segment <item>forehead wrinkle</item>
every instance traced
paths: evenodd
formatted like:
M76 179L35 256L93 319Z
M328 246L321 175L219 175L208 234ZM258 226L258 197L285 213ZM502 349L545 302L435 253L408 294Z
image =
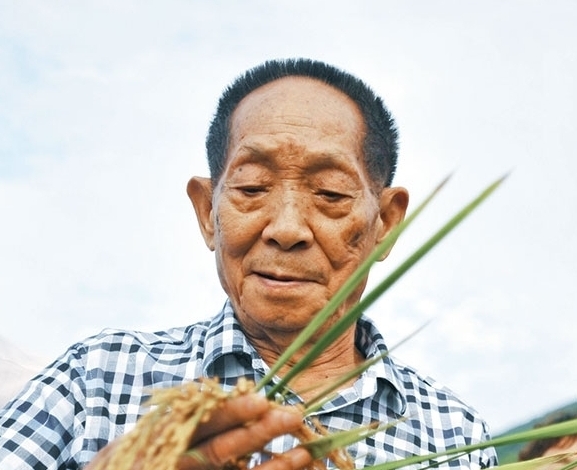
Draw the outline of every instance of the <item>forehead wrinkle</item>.
M296 114L286 114L284 113L280 115L275 117L269 121L273 123L278 121L284 125L300 128L305 127L314 127L314 123L313 119L309 117Z
M324 150L318 151L310 150L291 141L288 145L289 149L280 151L276 146L267 148L251 144L242 145L238 150L236 161L241 164L248 163L260 163L268 167L272 167L277 166L274 160L279 153L284 154L288 153L294 155L298 153L304 156L308 160L310 160L310 164L306 166L308 170L315 172L330 169L336 169L347 172L354 171L354 166L350 160L353 159L358 161L358 157L354 155L350 155L335 151L333 152Z

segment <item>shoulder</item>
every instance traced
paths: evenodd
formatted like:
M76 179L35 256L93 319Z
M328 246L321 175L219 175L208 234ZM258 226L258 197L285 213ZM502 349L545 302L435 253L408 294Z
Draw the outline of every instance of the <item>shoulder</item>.
M88 337L71 345L50 364L41 371L30 383L38 382L55 387L62 384L71 390L75 387L86 389L86 382L101 379L107 382L111 380L110 374L143 372L157 362L161 364L172 364L180 358L193 359L202 348L208 320L187 326L178 327L152 333L132 330L106 329L97 334Z
M160 331L152 332L147 332L135 330L130 330L114 329L108 328L75 344L70 347L70 351L84 352L98 350L105 350L111 352L116 352L120 351L124 352L133 353L142 350L159 353L163 351L169 351L185 347L189 344L195 344L202 341L210 321L203 321L188 326L176 327Z
M405 363L397 357L389 354L383 338L375 324L366 317L361 317L357 334L357 344L368 357L378 354L386 354L383 360L385 368L384 377L389 380L402 396L406 402L406 409L412 409L412 413L433 413L454 418L483 422L476 410L462 400L460 396L452 390L431 377L422 373L417 369Z
M395 369L401 377L407 391L419 396L436 396L465 405L461 398L453 391L433 378L423 373L416 368L405 363L396 356L390 360L394 365Z
M411 414L430 415L437 415L443 424L463 425L478 426L482 429L486 429L486 424L476 409L463 400L456 392L429 376L422 374L415 368L404 363L394 357L393 362L404 389L403 391Z
M483 442L490 438L488 425L476 409L463 400L457 393L428 376L424 376L414 368L395 359L394 364L403 385L403 392L406 402L406 409L403 416L407 418L407 426L414 428L422 428L433 446L438 449L468 445ZM469 455L467 460L471 463L478 462L481 468L496 465L496 455L493 447L479 451L475 451Z
M441 452L447 449L485 442L490 439L490 433L486 422L477 411L452 390L430 377L422 374L414 368L394 358L388 357L396 373L400 390L405 402L405 407L402 417L403 421L394 432L395 436L406 442L419 442L421 446L415 446L411 453L416 454L427 448L429 452ZM477 450L462 456L458 460L459 468L485 468L495 466L497 462L495 449L490 447L483 450Z
M118 381L123 375L129 377L138 374L152 375L155 370L184 375L183 362L194 362L195 356L201 353L208 321L204 321L188 326L178 327L156 332L145 332L133 330L112 329L108 328L73 344L35 377L29 384L42 383L44 387L57 388L64 386L70 392L76 390L84 396L87 392L87 384L108 383ZM155 378L144 377L141 379L150 384Z

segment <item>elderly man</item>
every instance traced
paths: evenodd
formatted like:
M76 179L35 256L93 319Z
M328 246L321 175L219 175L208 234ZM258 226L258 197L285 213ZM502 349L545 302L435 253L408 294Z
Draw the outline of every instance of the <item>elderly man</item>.
M393 120L380 99L359 79L324 63L301 59L267 62L240 76L223 94L206 141L211 178L192 177L187 188L207 247L214 251L220 280L228 299L221 312L212 319L187 327L152 334L109 330L74 346L37 377L0 414L0 468L69 469L99 462L114 446L114 439L133 428L150 387L166 387L207 376L218 377L227 388L243 376L257 381L382 239L403 219L409 199L406 189L390 186L396 165L397 141ZM341 387L338 394L316 413L321 423L333 432L372 422L402 419L399 424L349 448L359 467L485 440L488 435L484 420L446 389L387 357ZM224 410L203 426L193 444L204 459L181 458L180 469L216 468L271 441L270 450L285 453L283 458L252 462L263 470L296 470L309 464L312 458L288 434L301 424L295 415L271 407L263 397L253 394L230 401ZM383 338L369 319L364 317L329 348L291 385L295 393L287 399L293 403L307 398L306 390L320 381L330 382L365 359L387 351ZM457 467L482 468L496 464L493 449L464 456L450 465ZM334 315L335 320L360 299L365 284L361 285Z

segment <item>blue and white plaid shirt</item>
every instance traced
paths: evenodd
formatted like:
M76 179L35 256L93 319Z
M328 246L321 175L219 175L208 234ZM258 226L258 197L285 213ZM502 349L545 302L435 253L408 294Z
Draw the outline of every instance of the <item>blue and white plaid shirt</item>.
M190 326L154 333L107 330L74 346L32 380L17 397L0 410L0 468L8 470L81 469L109 442L132 429L152 388L173 386L204 376L218 377L231 386L242 376L258 381L269 369L244 336L228 301L222 311L213 319ZM353 386L343 391L318 412L318 418L330 430L341 430L376 421L392 421L404 416L407 420L349 448L359 468L416 454L424 454L485 440L488 436L486 424L475 411L432 380L422 378L412 369L386 358L366 371ZM358 324L356 339L357 347L368 358L386 350L383 338L369 319L363 317ZM461 458L449 465L458 468L483 468L496 465L494 449L487 449ZM294 445L292 437L286 436L272 442L272 451L280 451Z

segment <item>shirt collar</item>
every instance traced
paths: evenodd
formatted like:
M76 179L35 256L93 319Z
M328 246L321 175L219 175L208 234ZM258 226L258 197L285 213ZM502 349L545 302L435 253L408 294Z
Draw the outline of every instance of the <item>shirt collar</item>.
M222 310L209 322L205 339L205 352L202 367L203 375L208 376L219 375L223 370L216 365L221 361L225 363L227 356L232 355L236 357L234 374L231 370L225 372L231 379L233 374L237 377L243 375L255 375L255 380L270 370L245 336L235 315L230 300L227 300ZM387 355L382 360L372 365L363 375L369 379L384 380L393 388L395 397L393 401L396 414L402 415L406 408L407 402L404 394L403 380L391 358ZM368 358L387 353L387 348L383 338L373 321L364 315L357 323L356 344L363 355ZM372 393L369 386L369 391L362 394ZM239 370L238 364L243 364Z
M405 394L404 380L397 366L388 353L388 349L382 336L375 324L369 317L363 315L357 323L356 338L356 345L366 358L372 358L380 355L384 355L383 359L370 366L370 368L364 373L377 379L387 381L393 389L395 393L393 401L394 411L399 415L404 414L407 406L407 402Z
M240 361L247 364L247 368L254 364L255 360L259 358L257 353L253 346L249 343L241 328L239 323L235 316L230 300L227 300L222 310L216 316L212 318L208 325L204 348L205 352L203 360L202 370L204 375L213 375L216 363L230 354L238 357Z

